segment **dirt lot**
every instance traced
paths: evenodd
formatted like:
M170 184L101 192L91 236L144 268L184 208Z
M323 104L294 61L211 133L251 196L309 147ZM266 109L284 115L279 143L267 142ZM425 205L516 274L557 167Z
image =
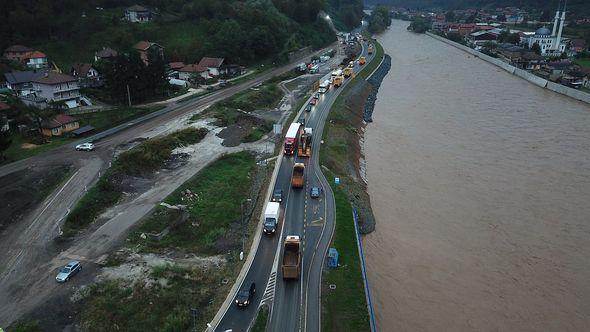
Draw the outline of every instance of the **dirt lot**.
M3 234L7 227L17 222L39 204L53 189L59 185L70 172L71 164L53 166L39 167L30 169L26 169L1 177L0 178L0 212L0 234Z

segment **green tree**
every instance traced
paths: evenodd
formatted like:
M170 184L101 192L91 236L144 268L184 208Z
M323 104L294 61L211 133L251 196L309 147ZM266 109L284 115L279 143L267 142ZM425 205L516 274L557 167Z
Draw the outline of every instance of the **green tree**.
M12 137L9 131L3 131L5 132L0 132L0 161L2 161L5 159L4 152L5 151L9 148L12 142Z
M537 55L541 55L541 49L540 45L536 42L532 45L531 50L534 51Z
M368 28L371 33L379 33L384 31L387 27L391 25L391 19L389 10L387 6L378 5L373 11L369 19L369 26Z
M497 21L502 22L506 22L506 18L505 14L499 14L497 17Z
M544 9L539 19L542 22L547 22L551 21L551 15L549 11L550 10Z
M429 29L431 25L430 21L426 20L425 18L419 17L414 17L412 21L408 27L408 30L418 33L425 33Z
M454 22L456 18L456 16L454 12L453 11L449 11L445 13L445 18L446 22Z

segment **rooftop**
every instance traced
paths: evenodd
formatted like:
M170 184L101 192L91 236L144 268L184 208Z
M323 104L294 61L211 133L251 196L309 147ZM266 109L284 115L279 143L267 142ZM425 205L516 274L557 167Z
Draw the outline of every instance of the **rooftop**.
M47 121L44 121L41 125L42 128L52 129L55 128L62 127L60 126L70 123L75 122L78 120L76 118L63 114L59 114Z
M199 65L200 66L210 68L219 68L222 64L224 60L223 58L218 58L204 57L200 60Z
M76 81L76 78L72 77L72 76L56 72L50 71L39 77L33 80L33 82L44 84L48 84L50 85L63 83L68 82Z

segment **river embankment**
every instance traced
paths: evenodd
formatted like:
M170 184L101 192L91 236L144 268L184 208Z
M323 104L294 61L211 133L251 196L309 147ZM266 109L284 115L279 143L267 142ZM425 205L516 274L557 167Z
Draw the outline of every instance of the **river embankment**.
M590 135L590 105L536 86L474 56L427 36L406 31L408 22L395 21L378 39L392 59L392 67L380 86L372 116L374 121L366 126L364 149L371 206L377 222L376 230L364 237L365 256L377 322L377 331L581 331L590 329L590 313L584 309L590 306L590 246L588 239L590 232Z

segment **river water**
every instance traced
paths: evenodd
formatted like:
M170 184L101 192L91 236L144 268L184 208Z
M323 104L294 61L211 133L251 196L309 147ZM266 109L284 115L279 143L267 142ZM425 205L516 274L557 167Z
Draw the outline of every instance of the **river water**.
M373 116L374 122L368 125L365 136L368 188L377 222L376 231L365 237L365 253L379 331L590 331L590 106L537 87L496 67L425 35L416 35L406 31L407 22L394 21L393 26L379 39L392 57L392 68L381 86Z

